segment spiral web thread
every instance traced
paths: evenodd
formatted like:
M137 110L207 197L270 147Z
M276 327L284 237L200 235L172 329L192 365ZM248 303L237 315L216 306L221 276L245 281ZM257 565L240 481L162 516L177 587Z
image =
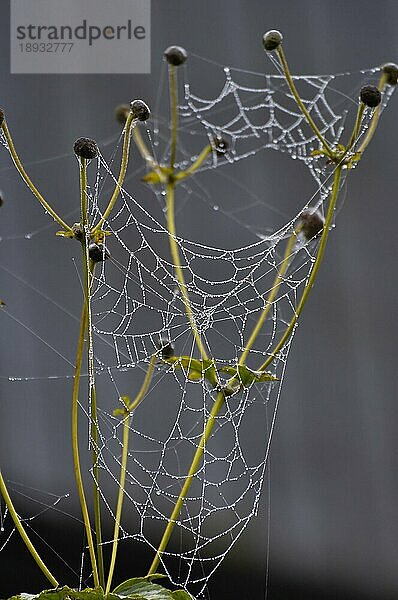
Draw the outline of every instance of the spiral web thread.
M287 242L303 209L310 206L325 214L334 168L323 158L310 155L320 145L301 114L282 76L259 74L213 66L222 82L219 92L210 99L201 97L191 89L189 70L184 68L184 92L179 109L180 152L177 167L186 168L215 134L228 140L229 151L221 157L213 153L196 175L177 188L176 205L180 199L189 216L189 195L202 192L201 181L207 173L256 156L264 149L278 150L303 163L315 181L314 193L286 223L271 235L261 224L246 222L244 212L221 204L211 207L225 217L225 227L236 227L230 238L238 240L240 228L248 229L253 241L240 247L220 248L206 242L206 228L200 241L186 240L177 220L177 242L195 321L209 355L220 365L235 365L261 312L280 268ZM157 349L160 336L172 340L176 355L198 356L170 254L169 237L165 223L165 195L157 188L151 203L129 193L130 184L126 181L114 211L104 226L112 235L107 239L112 258L98 266L91 301L100 405L100 490L109 514L114 520L114 489L118 484L121 450L121 419L111 415L119 396L139 390L151 356ZM161 563L172 581L199 596L206 594L207 582L257 511L292 336L268 368L278 381L257 384L227 399L219 417ZM136 550L139 542L155 552L197 447L216 395L205 378L192 382L184 369L158 363L147 395L132 417L121 549L129 545ZM365 82L378 81L379 69L370 69L353 78L351 74L295 77L295 82L310 114L331 146L342 142L346 120L355 117L359 87ZM271 352L292 319L317 254L317 240L308 241L299 235L267 320L251 351L247 366L257 369ZM94 182L89 190L90 220L96 223L107 202L101 194L105 181L116 180L112 166L100 154ZM158 163L168 163L168 122L156 117L147 131L147 141ZM365 134L372 112L367 109L359 139ZM385 109L393 88L385 88L381 109ZM263 199L258 195L256 202L261 209Z

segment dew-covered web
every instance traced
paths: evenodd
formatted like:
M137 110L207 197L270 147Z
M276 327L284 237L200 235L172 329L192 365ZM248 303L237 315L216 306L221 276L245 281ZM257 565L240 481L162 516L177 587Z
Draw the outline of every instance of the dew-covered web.
M213 152L195 175L176 187L177 244L195 323L209 356L220 366L235 366L273 287L288 243L304 208L313 207L325 215L335 167L324 158L311 156L320 144L298 108L283 77L221 67L198 58L181 69L180 85L178 169L186 169L214 136L225 138L229 149L222 157ZM132 176L126 178L117 205L104 226L111 234L106 241L112 257L97 267L91 301L100 412L100 488L108 516L115 518L114 502L120 469L122 420L112 415L122 395L136 396L161 336L171 341L177 356L199 357L170 251L170 238L166 225L166 196L161 186L145 187ZM229 397L219 415L158 570L164 570L175 584L182 585L198 596L205 594L209 578L257 512L292 336L267 368L278 380L256 384ZM152 558L182 487L216 396L206 377L192 382L187 369L158 362L146 397L132 416L122 532L121 551L138 552L141 544ZM355 74L295 77L295 82L309 112L331 147L347 141L355 118L359 90L362 84L379 81L378 68ZM298 233L289 258L289 266L283 276L266 321L251 350L247 365L255 370L268 358L294 315L316 257L319 239L308 240ZM269 157L265 150L280 151L301 164L303 174L309 173L313 187L305 197L296 197L288 210L278 210L276 198L268 196L266 189L249 189L234 172L253 163L260 171ZM95 224L105 208L110 190L116 181L121 142L120 138L115 153L108 157L104 151L90 166L91 184L89 191L90 221ZM145 142L159 164L167 164L170 152L167 104L162 102L167 79L165 71L154 118L141 131ZM130 172L146 173L143 161L133 146ZM359 138L365 135L372 112L367 108ZM387 87L381 102L384 110L393 88ZM209 74L207 83L197 75L205 64ZM223 196L223 185L237 193ZM81 399L82 410L87 414L87 402ZM267 218L275 208L276 218Z

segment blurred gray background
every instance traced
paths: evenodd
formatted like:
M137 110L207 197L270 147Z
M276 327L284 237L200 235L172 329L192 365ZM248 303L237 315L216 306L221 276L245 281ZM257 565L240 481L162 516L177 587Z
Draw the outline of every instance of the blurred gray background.
M398 99L393 97L362 163L349 180L344 205L329 243L320 275L300 323L289 360L272 448L269 478L259 513L211 581L210 598L263 598L265 593L267 537L267 513L271 510L268 598L394 598L398 592L398 451L396 328L396 130L398 122ZM2 2L0 69L0 104L5 108L17 147L33 178L64 216L75 209L78 185L75 161L70 154L74 139L84 134L103 141L118 135L119 128L113 118L114 106L137 96L156 103L164 47L176 43L201 56L247 70L275 72L262 50L261 35L273 27L284 32L291 68L294 73L333 73L358 70L397 60L398 2L288 0L275 2L226 0L193 2L152 0L152 75L9 75L8 3ZM71 249L65 261L65 243L54 239L55 226L43 231L47 219L11 168L6 150L0 157L0 185L6 199L0 217L0 297L4 298L11 316L0 314L1 339L0 358L0 463L7 479L63 495L73 485L69 446L69 410L62 400L72 384L63 380L47 381L48 374L69 374L68 368L14 320L19 319L42 335L73 362L77 326L72 319L65 324L58 309L42 300L29 286L34 286L77 316L81 297L76 292L77 275L71 257L79 257L78 248ZM19 591L39 589L43 582L16 539L0 554L0 598ZM264 154L264 170L259 177L247 160L240 180L258 195L264 183L270 198L280 196L282 183L275 166L282 155L274 155L269 168ZM303 190L297 167L291 205L283 207L288 212L298 208L294 196L308 198L308 175L303 175ZM64 530L50 518L41 522L41 535L53 542ZM6 381L7 376L21 373L39 378L31 384ZM69 538L82 545L81 530L68 525ZM67 157L35 165L34 161L59 155ZM23 234L40 230L40 234L22 242ZM66 560L77 561L65 546ZM18 496L18 507L23 512L23 496ZM203 67L203 86L207 85L207 71ZM53 558L59 572L63 565Z

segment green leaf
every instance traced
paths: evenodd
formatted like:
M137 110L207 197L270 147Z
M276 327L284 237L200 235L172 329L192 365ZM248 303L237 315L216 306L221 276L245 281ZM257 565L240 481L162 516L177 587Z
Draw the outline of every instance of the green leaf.
M248 388L254 383L269 381L276 381L277 379L273 374L267 371L260 371L252 370L245 365L240 365L234 366L230 365L226 365L219 370L237 379L244 388Z
M12 600L34 600L32 599L41 600L104 600L104 592L101 587L95 588L87 588L81 591L75 590L67 586L55 589L45 590L35 595L23 593L12 597ZM117 600L117 598L113 599Z
M150 579L163 577L161 576L163 575L155 574L148 577L139 577L130 579L122 583L114 589L112 593L116 594L120 597L129 597L130 599L135 595L145 600L171 600L172 596L170 591L159 585L151 582Z
M192 596L187 592L184 590L176 590L171 593L173 600L194 600L193 596Z
M201 360L195 359L189 356L182 356L176 357L177 356L164 360L165 363L171 364L175 367L180 367L185 371L188 379L192 381L197 381L204 378L208 380L213 386L217 386L217 375L216 364L213 359L205 359Z

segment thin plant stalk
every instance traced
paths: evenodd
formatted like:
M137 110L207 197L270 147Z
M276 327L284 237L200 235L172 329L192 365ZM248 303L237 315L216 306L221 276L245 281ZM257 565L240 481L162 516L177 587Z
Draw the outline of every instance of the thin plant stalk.
M86 305L84 301L80 323L80 328L77 351L74 378L72 401L72 445L74 468L78 492L86 534L93 574L94 585L96 588L99 584L97 563L92 534L89 514L85 495L80 463L80 457L78 437L78 401L80 384L81 368L85 341L86 323Z
M99 583L104 588L105 582L102 543L101 513L99 487L99 452L98 448L99 438L99 430L97 408L95 380L94 365L94 357L91 316L90 303L90 295L94 270L94 263L89 259L88 246L88 242L89 228L87 210L87 160L81 157L80 162L81 213L81 221L83 229L82 250L82 254L84 274L84 299L86 319L88 367L90 404L90 427L92 442L92 464L94 484L93 485L93 502L96 539L97 560Z
M358 137L365 107L365 105L361 102L359 103L355 124L348 144L346 148L343 157L347 154L354 144Z
M133 137L136 145L142 157L151 167L155 168L159 166L147 147L142 137L138 126L133 129Z
M252 347L267 317L278 292L284 276L291 262L293 248L297 240L297 235L298 233L295 229L290 236L285 251L284 256L266 301L266 304L257 322L243 351L238 363L239 366L244 365Z
M177 148L178 130L178 98L177 75L177 68L173 65L169 65L169 81L170 99L171 121L171 137L170 160L170 167L174 170L176 155Z
M17 153L10 133L5 118L1 126L3 131L14 163L19 173L24 181L31 191L42 205L43 207L63 229L72 234L72 230L62 219L48 203L33 183L25 170Z
M36 563L52 586L56 588L60 585L42 560L30 539L16 511L9 494L1 470L0 471L0 493L4 499L16 528L20 535L23 541Z
M188 292L182 268L176 237L174 198L175 185L173 181L169 181L167 185L167 225L169 236L169 242L175 270L187 316L189 320L190 326L200 353L203 359L207 359L207 354L196 325L192 310Z
M207 360L207 354L196 325L182 268L176 237L174 199L175 185L174 173L177 143L178 137L178 103L177 76L176 67L169 64L170 111L171 113L171 143L170 166L172 172L168 180L166 189L167 201L167 225L169 236L169 242L175 270L187 316L197 345L202 358Z
M218 415L225 402L225 395L223 391L219 391L217 395L206 423L204 431L202 435L195 453L187 476L169 519L155 556L148 572L148 575L155 573L159 564L161 557L167 546L181 511L184 502L193 480L198 471L204 452L206 444L209 439L215 424Z
M113 208L120 193L124 180L128 164L131 135L131 128L136 122L133 116L132 112L130 112L127 118L125 126L124 135L121 164L118 178L113 193L105 210L97 225L93 228L92 233L99 231L112 211Z
M125 415L123 423L123 429L122 452L118 494L114 528L111 559L105 591L105 596L110 592L116 560L119 538L119 534L122 510L125 488L125 481L127 465L130 426L131 420L131 414L137 407L146 395L149 386L152 378L158 354L154 353L150 360L145 378L141 387L133 402L125 407Z
M343 165L341 164L336 167L334 175L333 183L329 205L322 234L320 241L317 255L311 271L310 276L304 290L299 303L289 324L281 338L268 357L258 369L262 371L268 367L277 355L291 335L301 314L313 285L323 258L326 245L330 229L336 203L338 195Z
M311 128L322 144L326 152L330 158L333 158L333 152L322 134L319 130L306 107L301 99L293 80L288 65L282 46L281 44L277 49L278 55L280 59L284 74L291 91L297 103Z
M118 494L113 537L112 552L107 582L105 590L105 595L109 594L112 582L116 560L119 538L119 534L122 510L124 495L128 452L129 440L130 422L131 420L130 411L127 410L123 422L122 452Z

